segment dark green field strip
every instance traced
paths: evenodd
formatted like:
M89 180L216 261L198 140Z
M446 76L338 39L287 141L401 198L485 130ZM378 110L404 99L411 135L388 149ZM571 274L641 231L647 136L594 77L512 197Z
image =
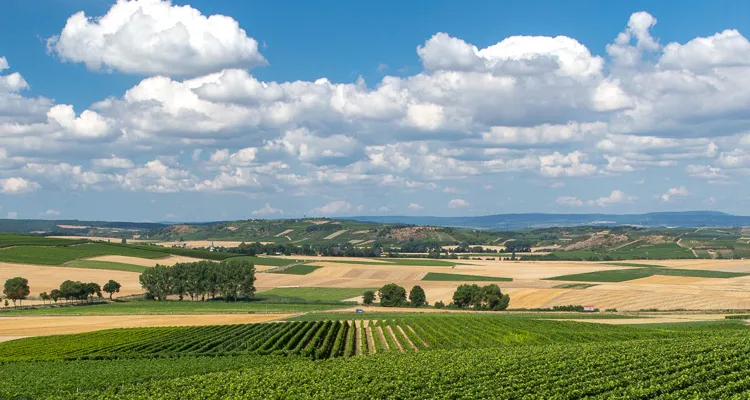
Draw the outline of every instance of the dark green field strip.
M552 287L554 288L569 289L586 289L592 287L597 286L597 284L577 283L572 283L568 284L562 284L554 286Z
M590 282L621 282L648 277L656 275L707 278L732 278L750 275L746 273L741 273L706 270L697 270L666 268L646 267L648 268L640 268L600 271L559 276L545 279L546 280L575 281Z
M25 310L0 310L0 316L47 315L92 315L179 314L220 313L250 313L273 312L304 312L335 309L344 306L331 303L302 303L283 301L261 301L235 302L213 301L168 301L164 302L150 301L137 301L119 302L91 305L29 309Z
M117 255L153 259L164 258L169 254L153 251L101 243L87 243L78 245L61 247L49 246L20 246L5 248L0 248L0 261L8 262L23 263L46 265L61 265L67 262L80 259L106 255Z
M310 301L340 301L360 296L367 290L377 291L377 288L340 288L318 287L301 287L297 288L276 288L266 291L258 293L259 296L265 296L269 295L298 298Z
M39 246L62 246L80 244L88 242L86 239L72 239L50 238L39 236L34 236L2 233L1 233L0 234L0 248L4 247L32 245Z
M441 273L429 272L421 279L424 281L492 281L496 282L501 281L512 281L512 278L494 277L474 275L459 274Z
M620 319L643 318L643 317L612 313L570 312L541 312L525 311L503 312L467 311L459 314L457 316L466 316L479 319L483 318L498 319L524 319L528 320L547 319ZM363 313L347 312L327 312L323 311L304 314L288 318L287 321L333 320L373 320L428 317L435 318L452 318L456 317L458 313L446 312L381 312L369 311Z
M323 267L311 265L301 264L299 265L294 265L279 271L271 272L273 273L284 274L301 275L305 275Z

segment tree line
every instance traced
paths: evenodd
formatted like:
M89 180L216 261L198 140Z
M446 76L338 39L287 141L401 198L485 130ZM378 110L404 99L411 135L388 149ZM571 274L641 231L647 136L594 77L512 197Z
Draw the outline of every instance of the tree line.
M170 267L159 265L146 270L139 276L139 280L146 293L146 297L161 301L172 295L178 296L180 300L188 296L192 300L199 299L203 302L206 298L215 299L218 295L227 301L243 298L247 299L252 298L256 290L254 285L255 279L255 269L253 264L245 260L236 260L231 259L220 262L210 261L201 261L185 263L178 263Z
M61 298L67 301L92 301L94 297L102 298L102 290L108 294L111 301L113 293L118 293L121 287L119 283L113 280L109 280L103 287L94 282L85 282L66 280L56 289L51 290L50 293L44 292L40 293L39 296L43 303L48 301L57 303ZM3 288L3 292L6 296L5 305L8 307L7 300L12 300L14 307L16 304L21 305L23 300L26 300L30 294L30 289L28 279L21 277L15 277L6 280Z
M450 308L473 309L479 311L499 311L507 309L510 301L510 295L502 293L501 289L497 284L492 284L481 287L475 284L464 284L457 287L453 295L453 302L447 305ZM420 286L415 286L411 289L407 302L406 289L392 282L380 288L377 293L381 306L388 307L420 307L428 305L426 294ZM376 292L368 290L363 293L363 304L368 305L374 304ZM447 307L441 300L433 305L437 308Z

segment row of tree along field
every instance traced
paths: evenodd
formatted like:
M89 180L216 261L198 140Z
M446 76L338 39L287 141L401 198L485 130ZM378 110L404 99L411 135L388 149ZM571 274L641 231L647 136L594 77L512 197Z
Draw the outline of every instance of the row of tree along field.
M251 262L240 259L228 259L221 262L203 261L184 263L178 263L170 267L158 265L145 271L140 275L139 280L146 293L147 298L153 298L159 300L166 300L167 296L174 295L182 299L189 296L191 300L199 299L203 301L207 298L213 299L220 296L227 300L247 299L252 298L256 290L254 285L255 279L255 268Z
M49 292L51 293L43 292L39 294L40 299L44 302L48 301L57 303L61 299L68 301L92 301L94 297L102 298L102 290L109 294L109 298L112 299L112 294L120 292L121 284L113 280L110 280L102 286L94 282L85 282L66 280L60 285L59 289L54 289ZM12 301L14 306L21 305L22 301L27 299L30 294L30 289L28 279L21 277L15 277L6 280L3 288L3 292L6 297L4 303L7 308L8 304L8 299Z
M447 308L470 309L481 311L499 311L507 309L510 301L510 295L502 293L501 289L497 284L492 284L481 287L475 284L465 284L458 286L453 295L453 302L446 306L441 300L434 304L434 308ZM380 301L380 305L386 307L418 307L427 306L428 302L424 290L419 285L412 287L407 302L406 289L394 283L385 285L379 289L377 295ZM372 305L375 301L375 291L364 291L363 296L363 304Z

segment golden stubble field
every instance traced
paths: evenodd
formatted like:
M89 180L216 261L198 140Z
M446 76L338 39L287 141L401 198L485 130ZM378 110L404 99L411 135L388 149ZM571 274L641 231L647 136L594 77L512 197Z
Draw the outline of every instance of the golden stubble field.
M30 316L8 317L0 316L0 342L24 337L88 332L106 329L117 328L150 327L222 325L267 322L287 318L293 314L209 314L187 315L122 315L92 316Z
M455 288L463 282L422 281L427 272L435 272L513 278L513 282L498 282L502 289L511 295L511 308L538 308L572 304L592 305L601 309L614 308L623 311L655 308L662 309L686 309L705 310L750 309L750 276L726 279L670 276L656 276L617 283L591 283L597 285L583 289L559 288L567 282L543 280L555 276L589 272L633 268L588 262L525 262L465 260L454 267L419 266L397 265L368 259L369 265L355 264L359 259L350 259L318 257L313 264L323 267L307 275L272 274L263 272L267 267L258 267L256 286L260 292L274 288L295 286L308 287L377 288L388 283L396 283L409 289L416 284L424 287L430 303L438 301L450 302ZM15 276L23 276L29 280L32 296L58 287L61 282L67 279L104 283L111 278L123 284L120 295L142 293L137 274L130 272L0 263L0 281ZM667 260L649 262L672 268L678 268L750 273L750 262L742 260ZM94 259L148 266L158 263L169 265L179 262L196 260L187 257L175 256L160 260L152 260L115 256L103 256ZM481 285L487 282L475 282Z

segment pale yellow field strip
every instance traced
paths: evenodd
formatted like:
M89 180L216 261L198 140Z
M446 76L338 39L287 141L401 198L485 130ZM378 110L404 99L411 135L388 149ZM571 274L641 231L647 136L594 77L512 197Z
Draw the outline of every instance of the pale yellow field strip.
M123 271L77 268L48 266L8 263L0 263L0 282L4 282L12 277L21 276L28 280L32 296L36 296L41 292L59 288L60 284L66 280L70 280L86 282L95 282L102 285L111 279L119 282L122 286L118 295L120 296L143 293L142 289L138 279L139 273Z
M329 240L334 238L348 231L349 230L340 230L331 234L324 238L325 240Z
M113 255L107 255L103 256L100 256L89 258L89 260L115 262L149 267L153 267L157 264L162 265L171 266L177 263L183 263L201 261L201 259L197 258L183 256L173 255L164 258L154 259L150 259L134 257Z
M198 314L194 315L124 315L102 316L36 316L0 317L0 337L37 336L88 332L116 328L154 327L177 326L193 326L243 324L273 321L289 317L294 314Z
M288 234L292 232L294 230L292 229L288 229L281 232L273 236L278 237L283 236Z

